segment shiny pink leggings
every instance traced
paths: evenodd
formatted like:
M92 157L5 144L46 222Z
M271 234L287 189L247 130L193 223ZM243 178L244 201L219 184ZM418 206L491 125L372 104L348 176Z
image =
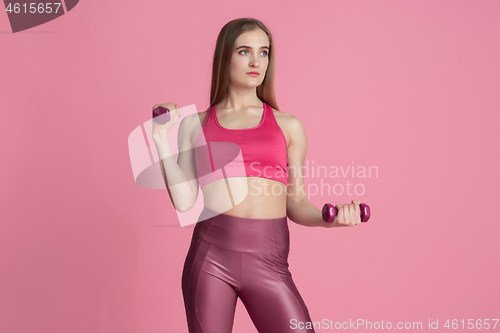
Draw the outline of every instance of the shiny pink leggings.
M308 310L294 283L288 267L289 241L289 231L286 217L275 219L251 219L219 214L196 224L182 274L182 288L188 325L189 333L231 333L238 296L239 297L259 333L314 332L314 330L298 329L292 322L301 323L311 322Z

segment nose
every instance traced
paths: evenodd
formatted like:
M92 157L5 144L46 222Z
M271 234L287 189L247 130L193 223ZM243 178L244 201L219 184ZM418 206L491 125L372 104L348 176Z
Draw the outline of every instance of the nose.
M258 61L253 61L250 63L250 67L255 68L259 68L260 66Z
M250 66L252 67L256 67L257 69L260 65L258 58L259 57L255 55L251 58L250 62Z

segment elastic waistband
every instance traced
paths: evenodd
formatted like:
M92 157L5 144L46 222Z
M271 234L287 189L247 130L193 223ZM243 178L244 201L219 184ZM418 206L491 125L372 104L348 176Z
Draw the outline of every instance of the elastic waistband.
M194 235L201 238L203 240L231 250L246 252L271 252L280 254L282 257L287 258L289 250L289 233L287 217L272 219L259 219L245 218L222 214L217 214L206 207L200 216L209 213L212 217L208 218L196 223L194 231Z

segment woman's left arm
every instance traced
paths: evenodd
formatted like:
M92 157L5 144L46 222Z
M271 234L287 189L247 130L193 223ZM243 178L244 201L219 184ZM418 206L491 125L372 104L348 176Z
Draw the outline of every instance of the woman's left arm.
M360 214L359 201L353 199L352 204L339 204L335 206L338 211L337 215L332 223L328 223L323 220L321 210L316 207L307 199L304 188L304 163L307 150L307 139L304 127L301 121L295 116L288 114L288 118L286 122L286 130L289 135L289 144L287 150L288 163L287 198L287 217L295 223L310 227L337 227L358 225L361 221Z

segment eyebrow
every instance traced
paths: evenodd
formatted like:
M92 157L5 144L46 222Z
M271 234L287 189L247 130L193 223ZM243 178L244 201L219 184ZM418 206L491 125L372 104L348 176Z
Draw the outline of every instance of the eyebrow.
M251 47L244 45L240 46L235 49L237 50L241 48L250 48L251 50ZM267 46L263 46L260 48L265 48L269 50L269 47Z

